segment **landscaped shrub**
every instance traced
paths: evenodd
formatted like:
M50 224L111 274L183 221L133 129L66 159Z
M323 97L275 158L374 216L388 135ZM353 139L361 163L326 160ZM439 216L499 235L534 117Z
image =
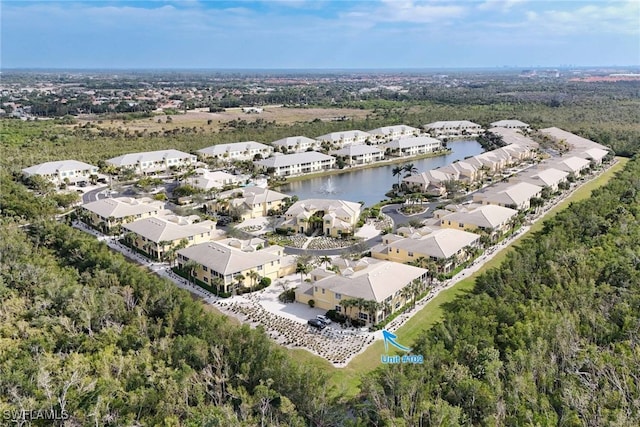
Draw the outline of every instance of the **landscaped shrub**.
M315 300L311 299L310 301L309 299L308 305L312 308L316 307L315 306Z
M285 303L290 303L295 301L295 287L294 289L290 289L283 292L278 296L279 301Z

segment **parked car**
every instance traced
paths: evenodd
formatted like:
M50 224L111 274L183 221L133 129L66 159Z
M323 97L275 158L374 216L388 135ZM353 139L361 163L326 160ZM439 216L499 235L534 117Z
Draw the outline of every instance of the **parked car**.
M88 182L83 180L84 181L79 181L77 182L77 186L82 187L86 187L88 184Z
M326 325L327 325L331 324L331 320L326 316L324 315L317 315L316 318L322 322Z
M98 178L97 181L99 183L105 184L107 183L107 179L105 178Z
M322 329L326 328L326 324L320 320L316 318L314 319L312 319L308 320L308 325L315 328L322 330Z

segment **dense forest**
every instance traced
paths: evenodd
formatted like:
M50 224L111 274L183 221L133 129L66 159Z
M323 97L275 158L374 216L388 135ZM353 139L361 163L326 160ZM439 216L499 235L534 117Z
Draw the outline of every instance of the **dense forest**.
M60 223L31 216L31 227L17 227L9 217L0 229L2 260L0 271L0 412L26 409L63 410L71 416L66 425L316 425L591 425L631 426L640 424L640 245L640 163L636 158L606 186L594 192L592 199L574 204L548 222L542 231L522 242L500 267L478 278L475 290L447 307L444 320L414 344L414 352L424 355L424 365L384 367L363 376L360 396L348 400L328 388L324 373L298 365L259 329L233 325L166 281L140 269L89 236ZM31 193L4 192L16 184L9 180L3 184L2 212L38 202Z
M491 425L640 426L640 225L640 162L636 159L605 187L594 191L591 199L574 204L545 224L544 229L524 241L502 264L479 278L472 293L457 300L447 307L445 319L417 342L412 351L425 356L424 365L381 369L364 379L359 412L368 425Z

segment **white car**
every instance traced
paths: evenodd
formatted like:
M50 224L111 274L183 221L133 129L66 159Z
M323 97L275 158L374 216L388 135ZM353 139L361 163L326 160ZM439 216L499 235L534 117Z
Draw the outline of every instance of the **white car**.
M332 323L330 319L324 315L318 315L315 317L326 325L328 325Z

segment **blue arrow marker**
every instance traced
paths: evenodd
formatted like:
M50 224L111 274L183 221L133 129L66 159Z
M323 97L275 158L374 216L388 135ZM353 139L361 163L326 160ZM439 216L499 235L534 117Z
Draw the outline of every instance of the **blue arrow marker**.
M406 352L410 352L412 348L409 348L398 343L394 340L398 337L396 335L388 331L383 329L382 333L383 333L384 342L385 348L385 352L388 352L388 345L389 343L401 350L405 351Z

